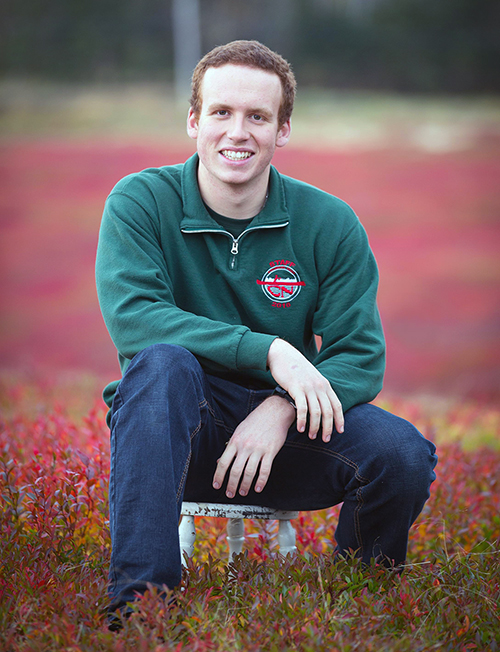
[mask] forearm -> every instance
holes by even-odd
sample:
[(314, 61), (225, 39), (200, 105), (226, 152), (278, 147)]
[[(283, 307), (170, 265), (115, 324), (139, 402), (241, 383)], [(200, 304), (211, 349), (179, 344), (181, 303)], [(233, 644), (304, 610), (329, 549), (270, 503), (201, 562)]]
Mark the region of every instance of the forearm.
[[(118, 351), (126, 358), (131, 359), (135, 354), (153, 344), (160, 342), (181, 346), (195, 355), (206, 368), (215, 371), (219, 369), (228, 369), (234, 371), (253, 369), (265, 371), (267, 353), (274, 336), (251, 332), (247, 327), (240, 325), (233, 325), (189, 313), (166, 301), (160, 302), (144, 302), (140, 305), (126, 307), (109, 305), (102, 299), (101, 303), (103, 315), (109, 332)], [(116, 301), (113, 297), (112, 305)]]

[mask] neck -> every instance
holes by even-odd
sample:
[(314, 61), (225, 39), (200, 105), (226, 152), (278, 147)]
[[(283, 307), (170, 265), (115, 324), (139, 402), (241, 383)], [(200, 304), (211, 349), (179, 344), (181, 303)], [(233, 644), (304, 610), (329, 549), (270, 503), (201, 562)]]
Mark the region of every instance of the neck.
[(198, 184), (203, 201), (214, 211), (219, 214), (237, 219), (245, 219), (256, 216), (265, 205), (267, 197), (269, 178), (269, 174), (258, 179), (249, 187), (244, 184), (216, 184), (200, 163), (198, 171)]

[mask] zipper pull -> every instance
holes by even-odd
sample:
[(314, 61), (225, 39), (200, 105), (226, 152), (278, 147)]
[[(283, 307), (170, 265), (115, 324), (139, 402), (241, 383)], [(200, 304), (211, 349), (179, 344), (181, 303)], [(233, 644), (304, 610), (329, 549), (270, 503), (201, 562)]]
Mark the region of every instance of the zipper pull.
[(232, 254), (230, 262), (230, 269), (234, 269), (235, 268), (236, 260), (236, 256), (238, 253), (238, 243), (237, 239), (233, 239), (233, 242), (231, 250), (231, 254)]

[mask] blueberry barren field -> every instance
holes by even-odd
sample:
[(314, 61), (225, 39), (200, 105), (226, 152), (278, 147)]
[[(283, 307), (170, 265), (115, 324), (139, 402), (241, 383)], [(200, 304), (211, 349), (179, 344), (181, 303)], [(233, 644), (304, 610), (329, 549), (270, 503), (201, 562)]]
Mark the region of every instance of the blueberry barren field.
[[(485, 138), (470, 149), (438, 153), (409, 148), (358, 149), (339, 151), (287, 147), (276, 155), (275, 162), (280, 171), (317, 185), (349, 202), (365, 226), (378, 261), (381, 276), (379, 302), (388, 345), (387, 391), (449, 394), (492, 400), (500, 395), (500, 269), (498, 254), (500, 247), (500, 140)], [(40, 372), (62, 369), (87, 370), (112, 379), (118, 373), (115, 353), (100, 316), (94, 287), (93, 268), (99, 224), (104, 201), (111, 188), (123, 175), (140, 169), (183, 161), (192, 151), (191, 144), (170, 146), (164, 142), (140, 144), (95, 137), (88, 139), (10, 139), (3, 142), (0, 179), (1, 279), (0, 367)]]
[[(388, 343), (386, 387), (378, 403), (411, 421), (438, 446), (439, 462), (430, 500), (411, 529), (407, 565), (401, 577), (377, 567), (362, 569), (354, 558), (332, 564), (333, 533), (340, 507), (300, 515), (296, 522), (298, 555), (294, 560), (280, 558), (273, 547), (273, 523), (251, 522), (243, 556), (226, 565), (223, 518), (199, 521), (197, 547), (172, 608), (153, 590), (140, 599), (121, 633), (108, 632), (104, 616), (110, 547), (108, 522), (109, 436), (98, 391), (104, 381), (118, 376), (115, 355), (99, 313), (93, 279), (97, 234), (104, 198), (117, 180), (131, 171), (183, 161), (193, 151), (189, 144), (167, 136), (178, 128), (156, 122), (160, 110), (154, 94), (137, 104), (126, 93), (104, 101), (103, 95), (39, 94), (32, 108), (17, 104), (16, 94), (0, 84), (0, 167), (0, 649), (12, 652), (123, 652), (130, 650), (165, 652), (203, 652), (222, 650), (328, 652), (445, 650), (453, 652), (500, 650), (500, 491), (499, 333), (500, 147), (498, 120), (478, 127), (461, 105), (443, 121), (441, 102), (432, 110), (439, 120), (429, 121), (427, 104), (423, 122), (405, 138), (405, 109), (380, 122), (359, 121), (359, 102), (347, 105), (313, 103), (295, 122), (295, 145), (279, 152), (275, 162), (281, 171), (314, 184), (349, 201), (365, 225), (381, 271), (380, 306)], [(370, 97), (370, 116), (385, 107)]]

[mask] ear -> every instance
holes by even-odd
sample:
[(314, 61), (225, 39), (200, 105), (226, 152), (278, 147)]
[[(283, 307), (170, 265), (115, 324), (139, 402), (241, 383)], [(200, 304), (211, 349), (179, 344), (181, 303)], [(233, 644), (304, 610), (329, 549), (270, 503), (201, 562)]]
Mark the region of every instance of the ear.
[(196, 140), (198, 133), (198, 120), (192, 108), (190, 108), (188, 112), (187, 123), (187, 132), (189, 137)]
[(288, 142), (290, 138), (291, 132), (291, 119), (289, 119), (279, 128), (276, 139), (276, 147), (281, 147), (285, 146)]

